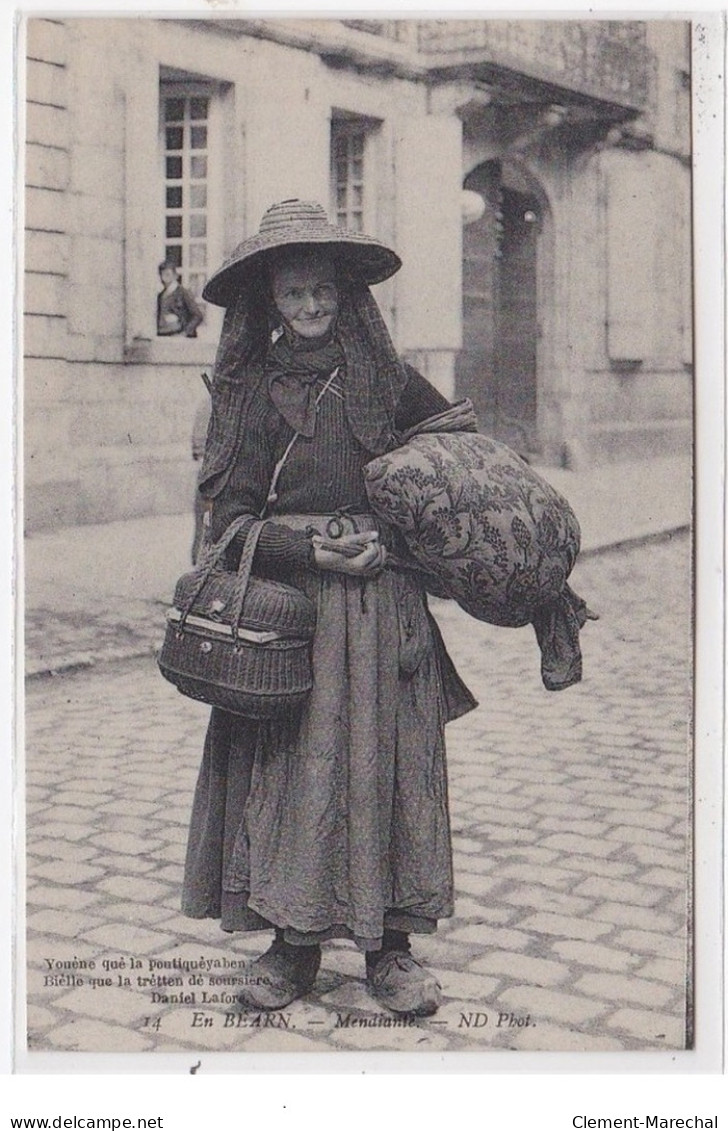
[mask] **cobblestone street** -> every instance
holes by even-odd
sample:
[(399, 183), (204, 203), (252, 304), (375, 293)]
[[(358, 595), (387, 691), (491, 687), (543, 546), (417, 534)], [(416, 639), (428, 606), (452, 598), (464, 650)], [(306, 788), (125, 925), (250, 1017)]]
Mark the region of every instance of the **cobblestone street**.
[[(214, 922), (188, 920), (177, 911), (186, 829), (208, 709), (183, 698), (159, 676), (152, 656), (29, 681), (26, 695), (28, 1040), (32, 1050), (126, 1051), (487, 1050), (610, 1051), (686, 1047), (687, 891), (690, 669), (690, 542), (685, 533), (585, 558), (578, 564), (572, 582), (602, 619), (583, 630), (584, 682), (564, 693), (547, 693), (540, 682), (538, 649), (531, 629), (507, 630), (479, 624), (451, 605), (432, 603), (456, 664), (481, 706), (448, 728), (449, 773), (455, 850), (456, 915), (433, 936), (417, 939), (417, 952), (439, 974), (445, 1004), (434, 1018), (392, 1027), (364, 990), (362, 957), (351, 944), (327, 944), (315, 994), (276, 1016), (241, 1015), (231, 1003), (246, 962), (267, 945), (267, 935), (226, 936)], [(157, 995), (188, 995), (186, 1003), (154, 1001), (151, 974), (180, 980)]]

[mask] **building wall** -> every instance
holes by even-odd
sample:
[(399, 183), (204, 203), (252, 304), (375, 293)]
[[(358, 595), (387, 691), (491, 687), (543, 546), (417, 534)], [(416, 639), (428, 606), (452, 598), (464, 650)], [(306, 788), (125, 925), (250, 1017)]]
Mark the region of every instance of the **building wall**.
[[(195, 470), (190, 453), (191, 422), (204, 392), (199, 373), (211, 371), (222, 313), (210, 307), (198, 339), (158, 339), (155, 324), (156, 267), (163, 255), (158, 109), (160, 76), (198, 75), (214, 84), (223, 176), (218, 187), (216, 253), (221, 258), (257, 227), (263, 211), (273, 201), (296, 195), (329, 203), (331, 116), (359, 115), (371, 122), (375, 202), (370, 231), (399, 250), (405, 267), (375, 291), (399, 349), (447, 393), (454, 394), (454, 362), (461, 345), (462, 237), (460, 203), (463, 176), (474, 164), (502, 151), (507, 131), (501, 122), (465, 135), (457, 97), (433, 92), (415, 78), (326, 62), (317, 52), (242, 34), (222, 21), (144, 20), (142, 35), (139, 20), (82, 19), (28, 21), (24, 373), (25, 515), (28, 529), (189, 510)], [(678, 25), (657, 35), (656, 110), (650, 121), (656, 152), (610, 146), (566, 154), (556, 140), (543, 140), (519, 157), (548, 202), (548, 228), (543, 238), (544, 331), (540, 360), (540, 423), (546, 460), (575, 465), (657, 451), (688, 440), (690, 392), (686, 197), (689, 176), (683, 153), (667, 152), (684, 117), (686, 47)], [(618, 264), (620, 239), (632, 255), (635, 225), (648, 252), (639, 260), (642, 282), (660, 297), (660, 320), (618, 327), (608, 303), (621, 287), (603, 276), (608, 248)], [(635, 206), (632, 227), (615, 227), (608, 197), (661, 200), (644, 236), (644, 208)], [(618, 332), (644, 335), (640, 366), (616, 369), (608, 351)]]
[(489, 107), (465, 125), (464, 176), (484, 161), (518, 161), (544, 194), (546, 219), (540, 239), (539, 356), (538, 384), (540, 455), (544, 462), (576, 469), (612, 462), (688, 453), (692, 437), (692, 375), (689, 120), (689, 30), (684, 21), (648, 23), (648, 42), (655, 56), (647, 112), (619, 127), (583, 130), (569, 120), (546, 122), (524, 111), (504, 116), (499, 107)]

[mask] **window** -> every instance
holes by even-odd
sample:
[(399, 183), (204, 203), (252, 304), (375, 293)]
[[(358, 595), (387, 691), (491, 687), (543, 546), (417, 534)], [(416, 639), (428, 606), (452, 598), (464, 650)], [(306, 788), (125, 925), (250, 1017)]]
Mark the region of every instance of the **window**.
[(370, 119), (335, 116), (332, 120), (331, 149), (332, 210), (336, 219), (336, 223), (353, 231), (376, 230), (376, 168), (373, 151), (373, 143), (378, 124)]
[(161, 118), (163, 141), (163, 228), (164, 258), (175, 264), (183, 284), (199, 299), (211, 265), (210, 247), (211, 159), (211, 92), (202, 84), (186, 85), (162, 83)]

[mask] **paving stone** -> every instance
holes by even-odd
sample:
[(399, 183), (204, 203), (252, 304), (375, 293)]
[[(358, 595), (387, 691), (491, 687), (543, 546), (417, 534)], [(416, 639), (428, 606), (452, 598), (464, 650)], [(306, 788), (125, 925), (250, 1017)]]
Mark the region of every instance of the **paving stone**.
[(27, 902), (30, 906), (37, 907), (52, 908), (67, 911), (82, 910), (100, 901), (101, 897), (96, 893), (77, 888), (61, 887), (37, 884), (30, 889)]
[(586, 974), (576, 981), (575, 988), (583, 993), (616, 1002), (625, 1001), (655, 1008), (665, 1006), (671, 997), (671, 988), (658, 983), (624, 975), (603, 972)]
[(95, 833), (91, 839), (92, 843), (111, 852), (132, 856), (153, 854), (158, 842), (148, 837), (143, 839), (137, 836), (126, 833), (117, 832), (113, 833), (107, 832)]
[(552, 835), (542, 840), (541, 844), (545, 847), (551, 848), (559, 852), (579, 854), (586, 857), (606, 857), (614, 852), (614, 845), (601, 840), (592, 840), (587, 837), (564, 833)]
[[(166, 934), (171, 933), (167, 923), (170, 918), (169, 908), (161, 906), (156, 906), (145, 903), (119, 900), (106, 901), (104, 907), (104, 921), (111, 923), (120, 922), (139, 925), (152, 926)], [(199, 921), (185, 920), (189, 923), (195, 922), (198, 926), (197, 932), (199, 936)]]
[(575, 895), (568, 895), (554, 891), (536, 884), (521, 884), (513, 890), (502, 894), (500, 898), (504, 901), (515, 905), (529, 908), (542, 909), (551, 913), (560, 913), (574, 915), (584, 915), (593, 904), (591, 900)]
[(501, 992), (498, 999), (504, 1010), (508, 1009), (531, 1014), (537, 1025), (543, 1021), (581, 1023), (593, 1020), (604, 1015), (610, 1008), (609, 1004), (562, 991), (549, 990), (532, 986), (513, 986)]
[(32, 852), (39, 857), (65, 861), (71, 863), (87, 861), (98, 855), (98, 848), (88, 844), (80, 844), (76, 842), (57, 839), (35, 840), (32, 845)]
[(170, 896), (172, 889), (170, 885), (161, 883), (154, 880), (120, 875), (114, 875), (97, 885), (98, 890), (102, 890), (113, 896), (132, 901), (141, 900), (156, 903)]
[(438, 979), (442, 988), (443, 998), (457, 999), (466, 1003), (468, 1009), (476, 1008), (489, 1001), (490, 997), (495, 994), (502, 984), (502, 978), (491, 977), (444, 968), (432, 968), (432, 972)]
[(593, 908), (592, 916), (594, 920), (610, 923), (615, 925), (649, 929), (674, 934), (676, 927), (676, 920), (672, 915), (649, 908), (645, 908), (632, 904), (608, 903), (599, 903)]
[(115, 853), (113, 857), (114, 863), (114, 871), (116, 875), (125, 876), (140, 876), (156, 872), (156, 870), (159, 866), (159, 860), (155, 858), (149, 858), (142, 856), (123, 856)]
[(36, 1031), (44, 1030), (58, 1023), (58, 1015), (51, 1010), (39, 1005), (30, 1003), (27, 1009), (27, 1029), (29, 1034)]
[(654, 979), (664, 982), (673, 987), (684, 987), (687, 976), (687, 961), (681, 961), (674, 959), (659, 958), (648, 961), (639, 967), (638, 973), (641, 978)]
[(99, 806), (97, 811), (101, 814), (115, 814), (140, 818), (149, 817), (165, 812), (160, 800), (154, 801), (141, 801), (137, 800), (131, 801), (125, 798), (111, 800)]
[[(658, 831), (638, 825), (634, 826), (619, 824), (605, 833), (605, 837), (608, 841), (628, 845), (634, 843), (650, 845), (667, 850), (675, 850), (675, 842), (673, 836), (663, 831)], [(614, 847), (609, 850), (614, 851)]]
[(657, 955), (663, 957), (681, 960), (685, 953), (685, 943), (682, 939), (670, 937), (653, 932), (633, 930), (623, 930), (613, 938), (616, 945), (623, 945), (638, 953)]
[(683, 1019), (659, 1012), (626, 1008), (617, 1011), (605, 1022), (610, 1030), (622, 1030), (634, 1037), (639, 1038), (651, 1048), (661, 1047), (678, 1049), (685, 1048), (685, 1024)]
[(44, 821), (42, 828), (44, 836), (49, 839), (61, 839), (65, 841), (81, 841), (87, 838), (92, 829), (87, 823), (55, 822), (55, 810), (51, 810), (52, 815), (50, 821)]
[(490, 843), (519, 845), (531, 843), (538, 839), (538, 833), (534, 830), (523, 828), (494, 826), (485, 822), (479, 824), (479, 830), (485, 838), (486, 852)]
[(481, 875), (488, 875), (496, 872), (497, 864), (492, 855), (477, 856), (473, 855), (461, 855), (455, 854), (454, 859), (454, 867), (457, 872), (473, 873)]
[(133, 955), (142, 955), (155, 954), (173, 943), (175, 937), (160, 932), (148, 930), (135, 924), (123, 923), (111, 923), (86, 932), (86, 937), (89, 941), (108, 947), (109, 951), (116, 953), (124, 951)]
[(495, 888), (499, 885), (500, 881), (496, 879), (476, 873), (460, 873), (458, 880), (458, 889), (462, 891), (477, 897), (484, 897)]
[(527, 948), (532, 938), (527, 933), (497, 926), (491, 927), (484, 924), (479, 924), (458, 927), (450, 931), (448, 938), (457, 941), (477, 944), (484, 947), (493, 946), (521, 951)]
[(102, 1021), (112, 1018), (120, 1025), (135, 1027), (150, 1011), (150, 1004), (142, 992), (104, 986), (95, 989), (90, 986), (85, 985), (69, 992), (57, 999), (55, 1004), (57, 1008), (81, 1017), (98, 1019)]
[(56, 1028), (46, 1037), (47, 1043), (53, 1048), (72, 1051), (100, 1053), (106, 1052), (111, 1053), (119, 1052), (130, 1053), (147, 1051), (153, 1047), (153, 1041), (134, 1030), (120, 1024), (110, 1024), (100, 1020), (91, 1020), (78, 1018)]
[(110, 800), (111, 794), (98, 794), (93, 792), (75, 791), (61, 791), (55, 796), (54, 804), (60, 806), (80, 806), (94, 811), (98, 811), (105, 801)]
[(452, 840), (454, 852), (458, 852), (479, 854), (484, 854), (484, 846), (481, 841), (472, 838), (460, 836), (453, 836)]
[(602, 1033), (594, 1034), (545, 1022), (539, 1022), (532, 1026), (514, 1029), (502, 1028), (495, 1031), (492, 1044), (494, 1049), (506, 1047), (524, 1051), (548, 1051), (556, 1049), (562, 1052), (589, 1052), (593, 1053), (623, 1050), (623, 1043), (613, 1036)]
[(568, 980), (571, 972), (567, 964), (505, 951), (495, 951), (475, 960), (469, 964), (469, 969), (476, 973), (491, 975), (503, 975), (513, 980), (524, 981), (537, 986), (557, 985)]
[(685, 870), (681, 871), (671, 870), (664, 868), (653, 868), (641, 877), (641, 883), (648, 885), (654, 885), (682, 891), (685, 887), (685, 883), (686, 875)]
[(505, 879), (512, 879), (523, 880), (530, 883), (535, 881), (547, 888), (553, 888), (559, 891), (568, 891), (581, 876), (564, 868), (555, 867), (546, 865), (535, 865), (527, 863), (513, 864), (498, 869), (497, 875)]
[(642, 957), (593, 942), (586, 942), (575, 940), (562, 940), (552, 944), (552, 950), (564, 960), (571, 961), (581, 966), (592, 967), (604, 970), (620, 972), (639, 969), (639, 975), (644, 977), (641, 965)]
[(646, 907), (651, 907), (660, 902), (664, 895), (664, 891), (649, 887), (643, 882), (636, 883), (626, 880), (614, 880), (607, 877), (589, 877), (574, 889), (574, 893), (594, 898)]
[(26, 921), (28, 929), (44, 934), (55, 935), (65, 938), (76, 938), (83, 935), (89, 930), (97, 926), (104, 921), (97, 916), (56, 909), (45, 909), (28, 916)]
[(495, 861), (500, 861), (506, 864), (530, 864), (538, 866), (547, 866), (554, 862), (560, 862), (562, 854), (545, 848), (537, 844), (532, 845), (519, 845), (515, 847), (504, 845), (495, 845), (489, 846), (489, 856)]
[[(412, 1025), (403, 1023), (390, 1027), (381, 1027), (377, 1025), (362, 1027), (340, 1027), (333, 1030), (329, 1036), (330, 1043), (337, 1048), (370, 1051), (414, 1051), (437, 1052), (445, 1050), (448, 1046), (447, 1038), (438, 1027), (429, 1024), (425, 1019)], [(277, 1043), (262, 1042), (263, 1034), (259, 1034), (254, 1040), (256, 1049), (267, 1048), (280, 1051)], [(364, 1020), (378, 1020), (376, 1015), (370, 1016)], [(394, 1020), (381, 1014), (385, 1022)], [(299, 1046), (294, 1045), (290, 1051), (299, 1051)], [(252, 1052), (253, 1040), (249, 1046)], [(293, 1034), (284, 1034), (289, 1037)]]
[(83, 829), (85, 836), (89, 830), (88, 823), (90, 816), (87, 809), (76, 806), (64, 806), (54, 805), (49, 811), (54, 824), (69, 824), (75, 828), (79, 827)]
[(599, 807), (595, 806), (589, 806), (575, 802), (569, 804), (559, 801), (545, 802), (532, 804), (532, 811), (541, 816), (552, 818), (563, 818), (568, 822), (574, 821), (595, 820)]
[(35, 865), (33, 871), (37, 877), (54, 882), (71, 886), (95, 880), (105, 875), (105, 869), (78, 862), (56, 860), (51, 862), (45, 862)]
[(592, 941), (609, 934), (612, 929), (609, 925), (592, 919), (571, 917), (543, 912), (528, 916), (519, 921), (518, 926), (522, 930), (569, 939)]
[(646, 844), (631, 844), (629, 848), (624, 850), (622, 855), (636, 861), (639, 865), (645, 865), (657, 868), (665, 868), (673, 870), (680, 870), (682, 874), (682, 884), (684, 885), (687, 862), (686, 853), (681, 845), (677, 844), (669, 851)]
[(157, 869), (154, 874), (157, 879), (170, 882), (181, 890), (184, 872), (184, 862), (179, 862), (174, 864), (170, 864), (164, 867)]
[(486, 905), (466, 896), (456, 894), (455, 903), (455, 920), (444, 921), (451, 924), (461, 921), (475, 920), (479, 922), (497, 924), (506, 924), (512, 921), (519, 913), (513, 908), (494, 907)]

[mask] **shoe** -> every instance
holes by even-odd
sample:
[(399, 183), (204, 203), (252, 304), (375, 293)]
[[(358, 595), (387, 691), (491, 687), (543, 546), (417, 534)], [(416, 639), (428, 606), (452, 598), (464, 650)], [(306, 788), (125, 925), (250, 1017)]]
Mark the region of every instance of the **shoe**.
[(436, 1012), (441, 1002), (441, 987), (436, 978), (405, 950), (383, 951), (374, 963), (367, 964), (367, 986), (377, 1001), (393, 1012), (423, 1016), (430, 1016)]
[(238, 991), (237, 1000), (248, 1010), (279, 1010), (309, 992), (313, 986), (321, 963), (321, 950), (319, 946), (292, 946), (277, 934), (270, 948), (261, 956), (253, 962), (246, 973), (246, 984)]

